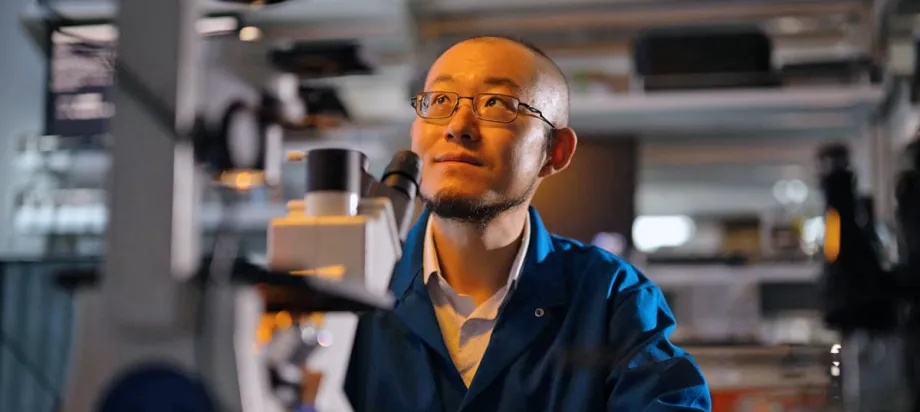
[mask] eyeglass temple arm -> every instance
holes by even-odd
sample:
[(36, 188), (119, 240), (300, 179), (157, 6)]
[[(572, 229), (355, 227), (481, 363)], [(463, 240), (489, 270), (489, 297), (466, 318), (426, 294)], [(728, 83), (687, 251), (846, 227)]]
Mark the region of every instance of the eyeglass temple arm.
[(524, 107), (533, 113), (539, 116), (540, 119), (545, 122), (554, 130), (556, 129), (555, 125), (546, 118), (540, 110), (528, 104), (522, 102), (522, 103), (519, 104)]

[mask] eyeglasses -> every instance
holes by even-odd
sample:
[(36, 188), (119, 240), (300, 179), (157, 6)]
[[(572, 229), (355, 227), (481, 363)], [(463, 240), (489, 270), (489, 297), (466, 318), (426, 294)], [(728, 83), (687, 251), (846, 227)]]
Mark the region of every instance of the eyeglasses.
[(541, 111), (521, 101), (515, 97), (506, 95), (489, 93), (479, 93), (469, 97), (461, 96), (457, 93), (451, 92), (430, 91), (420, 93), (409, 100), (415, 109), (418, 116), (424, 119), (443, 119), (451, 117), (458, 109), (460, 100), (465, 99), (471, 100), (474, 114), (481, 120), (503, 123), (513, 122), (518, 116), (522, 107), (535, 114), (552, 128), (556, 129), (554, 125), (543, 115)]

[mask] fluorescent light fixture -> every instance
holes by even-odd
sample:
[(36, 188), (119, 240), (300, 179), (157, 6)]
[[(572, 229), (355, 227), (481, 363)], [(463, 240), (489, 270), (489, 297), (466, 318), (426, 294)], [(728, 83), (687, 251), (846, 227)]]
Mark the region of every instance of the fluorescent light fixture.
[(694, 221), (689, 216), (639, 216), (634, 222), (632, 230), (634, 245), (639, 251), (648, 253), (653, 252), (662, 247), (677, 247), (682, 245), (689, 241), (693, 236), (695, 229)]

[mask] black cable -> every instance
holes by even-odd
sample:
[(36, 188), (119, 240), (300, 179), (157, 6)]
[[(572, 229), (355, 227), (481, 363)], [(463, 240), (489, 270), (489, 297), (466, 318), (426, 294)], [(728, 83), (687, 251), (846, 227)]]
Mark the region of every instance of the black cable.
[(28, 373), (32, 375), (39, 387), (50, 394), (53, 398), (53, 402), (51, 411), (56, 411), (61, 402), (60, 391), (51, 381), (51, 380), (42, 370), (39, 366), (31, 362), (25, 352), (8, 337), (3, 329), (0, 327), (0, 347), (7, 349), (15, 360), (26, 369)]

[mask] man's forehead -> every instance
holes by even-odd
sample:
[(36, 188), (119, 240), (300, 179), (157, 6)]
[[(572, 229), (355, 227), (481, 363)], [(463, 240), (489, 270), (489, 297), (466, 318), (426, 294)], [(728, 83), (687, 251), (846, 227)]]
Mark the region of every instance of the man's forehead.
[(530, 89), (537, 76), (537, 64), (534, 54), (525, 48), (513, 43), (500, 41), (470, 41), (457, 44), (441, 55), (431, 67), (426, 80), (426, 89), (437, 83), (453, 83), (459, 86), (503, 86), (524, 90)]

